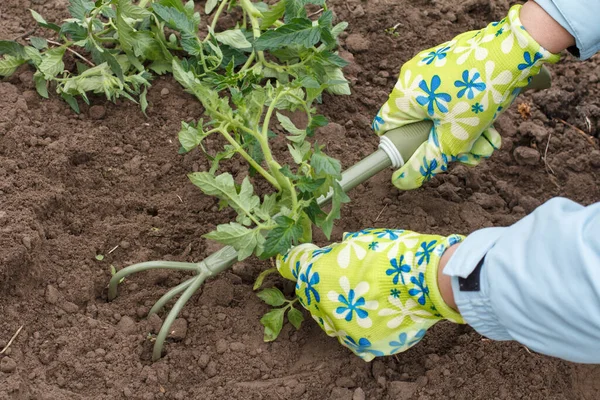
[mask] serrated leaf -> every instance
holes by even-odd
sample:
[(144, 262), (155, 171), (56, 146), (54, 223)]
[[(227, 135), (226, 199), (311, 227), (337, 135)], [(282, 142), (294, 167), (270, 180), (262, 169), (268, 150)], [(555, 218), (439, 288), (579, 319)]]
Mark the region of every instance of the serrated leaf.
[(287, 301), (283, 293), (277, 288), (267, 288), (258, 293), (257, 292), (257, 296), (267, 304), (276, 307), (280, 306), (286, 303)]
[(288, 149), (293, 159), (296, 164), (301, 164), (309, 153), (311, 146), (310, 142), (304, 142), (300, 144), (288, 144)]
[(29, 10), (32, 15), (32, 16), (39, 26), (59, 32), (61, 28), (57, 25), (53, 23), (48, 23), (40, 14), (35, 11), (31, 9)]
[(269, 50), (278, 49), (285, 46), (293, 45), (302, 46), (306, 48), (312, 47), (320, 41), (321, 37), (321, 27), (312, 25), (312, 21), (306, 18), (295, 18), (288, 23), (274, 30), (270, 30), (264, 33), (255, 41), (255, 48), (258, 50)]
[(286, 308), (280, 308), (278, 309), (274, 309), (270, 311), (263, 316), (260, 321), (264, 328), (264, 341), (267, 342), (274, 341), (278, 336), (283, 326), (283, 322)]
[(155, 3), (152, 7), (155, 13), (172, 29), (174, 29), (192, 36), (196, 35), (197, 26), (194, 20), (187, 15), (184, 11), (181, 11), (174, 7), (170, 7)]
[(27, 59), (31, 60), (31, 61), (35, 66), (39, 66), (39, 65), (42, 61), (42, 56), (39, 50), (34, 47), (30, 46), (26, 46), (24, 49), (27, 56)]
[(279, 216), (274, 219), (277, 224), (278, 225), (269, 232), (266, 238), (264, 251), (261, 257), (270, 257), (287, 252), (293, 244), (297, 244), (299, 239), (302, 237), (303, 231), (302, 227), (292, 219), (286, 216)]
[(275, 213), (276, 206), (277, 202), (277, 193), (272, 194), (264, 196), (263, 201), (261, 205), (258, 209), (255, 209), (255, 213), (258, 217), (264, 221), (269, 220)]
[(105, 50), (101, 54), (103, 61), (107, 63), (112, 71), (117, 77), (121, 82), (124, 82), (124, 76), (123, 69), (121, 65), (115, 57), (107, 49), (103, 49)]
[(337, 39), (337, 38), (341, 33), (347, 29), (348, 25), (348, 23), (344, 21), (337, 24), (331, 29), (331, 33), (333, 36), (333, 37)]
[[(208, 14), (212, 13), (212, 12), (217, 5), (219, 1), (220, 0), (208, 0), (205, 5), (205, 13)], [(225, 1), (227, 0), (223, 0)]]
[(39, 50), (40, 50), (44, 49), (48, 47), (48, 43), (46, 39), (41, 37), (32, 36), (30, 39), (32, 46)]
[(19, 66), (25, 63), (27, 61), (8, 55), (4, 55), (4, 59), (0, 59), (0, 76), (9, 76), (13, 74)]
[(304, 176), (297, 181), (296, 187), (299, 191), (307, 193), (311, 193), (315, 191), (319, 188), (325, 183), (326, 179), (324, 178), (314, 179)]
[(325, 219), (316, 223), (322, 230), (327, 238), (329, 239), (333, 228), (334, 221), (340, 217), (340, 213), (341, 205), (350, 201), (350, 199), (336, 180), (333, 184), (333, 189), (332, 204), (331, 209), (329, 213)]
[(202, 140), (208, 136), (202, 129), (203, 122), (201, 119), (196, 126), (192, 124), (182, 121), (181, 125), (181, 129), (178, 135), (179, 140), (183, 148), (188, 152), (197, 147), (202, 141)]
[(24, 48), (24, 46), (16, 42), (12, 41), (4, 40), (0, 40), (0, 55), (6, 54), (19, 59), (26, 59), (26, 54)]
[(152, 15), (150, 11), (137, 5), (133, 4), (131, 0), (119, 0), (118, 7), (125, 16), (133, 19), (142, 20)]
[(259, 207), (260, 203), (259, 197), (253, 194), (253, 188), (248, 177), (244, 177), (238, 193), (233, 178), (230, 173), (224, 173), (215, 177), (207, 172), (196, 172), (188, 175), (193, 184), (199, 187), (205, 194), (217, 197), (222, 200), (225, 200), (239, 215), (248, 217), (253, 215), (254, 209)]
[(80, 109), (77, 100), (73, 96), (63, 92), (62, 94), (61, 92), (61, 96), (78, 115), (80, 113)]
[(306, 2), (303, 0), (283, 0), (285, 7), (285, 17), (284, 22), (288, 23), (295, 18), (306, 18), (307, 16), (305, 6)]
[(285, 8), (285, 1), (283, 0), (274, 5), (267, 11), (262, 12), (262, 18), (260, 22), (260, 27), (262, 30), (266, 30), (270, 28), (276, 21), (280, 19), (284, 16)]
[(48, 83), (45, 79), (43, 75), (39, 71), (34, 74), (34, 79), (36, 90), (40, 96), (44, 98), (48, 98), (49, 96), (47, 87)]
[(49, 50), (45, 52), (41, 63), (38, 68), (44, 75), (47, 80), (51, 80), (63, 71), (65, 67), (63, 60), (64, 52), (65, 54), (66, 48), (64, 47), (58, 47)]
[(304, 320), (304, 317), (301, 311), (297, 309), (292, 307), (293, 308), (290, 308), (288, 312), (287, 317), (289, 321), (297, 330), (300, 329), (301, 325)]
[(311, 165), (314, 169), (317, 174), (322, 174), (331, 176), (337, 178), (341, 178), (341, 165), (339, 161), (333, 158), (328, 156), (319, 149), (317, 148), (313, 153), (311, 160)]
[(226, 245), (230, 245), (236, 249), (238, 257), (240, 261), (252, 255), (263, 242), (263, 237), (259, 229), (250, 229), (235, 222), (231, 222), (228, 224), (224, 224), (218, 225), (216, 230), (204, 235), (204, 237), (214, 240)]
[(243, 32), (239, 29), (231, 29), (226, 31), (214, 34), (215, 38), (220, 42), (226, 45), (230, 46), (234, 48), (241, 49), (251, 48), (252, 44), (247, 40)]
[(70, 5), (68, 7), (70, 14), (75, 18), (81, 21), (84, 21), (87, 15), (87, 13), (94, 9), (95, 6), (93, 1), (83, 0), (69, 0)]
[(345, 79), (343, 72), (341, 68), (326, 68), (326, 73), (330, 81), (335, 81), (341, 83), (336, 83), (328, 86), (326, 90), (330, 93), (336, 95), (350, 95), (351, 91), (348, 83)]
[(165, 74), (169, 72), (172, 72), (172, 63), (167, 61), (159, 60), (152, 62), (147, 68), (155, 72), (156, 74), (161, 75)]
[(277, 111), (276, 116), (278, 120), (284, 129), (291, 134), (286, 136), (287, 139), (294, 143), (302, 143), (305, 139), (307, 134), (305, 130), (297, 128), (291, 120), (290, 118), (278, 112)]

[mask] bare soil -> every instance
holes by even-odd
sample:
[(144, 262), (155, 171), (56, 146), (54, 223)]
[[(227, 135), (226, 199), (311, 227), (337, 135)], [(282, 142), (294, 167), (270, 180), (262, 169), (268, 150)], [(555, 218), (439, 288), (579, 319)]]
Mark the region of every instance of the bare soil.
[[(77, 116), (60, 99), (41, 100), (33, 90), (32, 71), (25, 66), (13, 77), (0, 82), (0, 350), (20, 326), (24, 328), (7, 352), (0, 356), (0, 399), (420, 399), (597, 399), (600, 395), (600, 368), (572, 364), (533, 353), (518, 344), (487, 341), (469, 328), (442, 322), (429, 331), (424, 341), (406, 353), (365, 363), (328, 337), (310, 320), (297, 332), (286, 326), (277, 342), (264, 344), (259, 319), (268, 308), (252, 292), (252, 281), (269, 263), (252, 259), (209, 281), (184, 309), (176, 340), (169, 341), (165, 358), (153, 364), (150, 360), (152, 342), (147, 338), (160, 324), (160, 318), (144, 318), (150, 307), (166, 290), (186, 279), (186, 274), (155, 272), (131, 277), (121, 285), (119, 297), (110, 304), (105, 299), (111, 264), (119, 269), (132, 263), (156, 259), (199, 261), (218, 248), (200, 236), (232, 217), (188, 182), (186, 172), (208, 169), (208, 161), (197, 153), (179, 156), (176, 135), (181, 121), (199, 118), (200, 106), (170, 78), (157, 78), (149, 94), (150, 106), (147, 119), (136, 105), (124, 102), (113, 104), (100, 97), (93, 99), (94, 107)], [(502, 149), (476, 169), (456, 166), (421, 189), (403, 193), (391, 187), (389, 170), (353, 191), (332, 239), (339, 240), (343, 232), (369, 227), (396, 227), (441, 234), (468, 233), (483, 227), (511, 225), (550, 197), (564, 196), (587, 205), (599, 200), (600, 151), (579, 132), (555, 119), (561, 119), (595, 137), (600, 133), (600, 57), (582, 63), (567, 55), (555, 68), (552, 89), (525, 96), (496, 123), (504, 138)], [(346, 168), (376, 148), (377, 140), (368, 125), (394, 85), (400, 66), (418, 51), (505, 15), (509, 1), (330, 0), (339, 19), (351, 23), (342, 41), (343, 55), (354, 62), (346, 69), (354, 91), (352, 97), (326, 97), (320, 111), (334, 122), (318, 135)], [(0, 3), (0, 39), (13, 38), (30, 32), (34, 24), (27, 10), (32, 7), (52, 21), (65, 17), (67, 0), (6, 0)], [(270, 281), (291, 294), (292, 286), (274, 278)], [(243, 170), (243, 165), (236, 159), (229, 165), (234, 174)], [(385, 31), (396, 25), (397, 36)]]

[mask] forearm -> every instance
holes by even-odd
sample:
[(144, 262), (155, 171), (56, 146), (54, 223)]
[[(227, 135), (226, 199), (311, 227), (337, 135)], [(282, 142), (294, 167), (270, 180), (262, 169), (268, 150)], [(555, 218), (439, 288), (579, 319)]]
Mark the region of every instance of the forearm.
[(543, 47), (547, 50), (553, 53), (558, 53), (574, 45), (575, 45), (575, 38), (558, 22), (554, 19), (538, 4), (534, 1), (528, 1), (521, 9), (520, 19), (523, 25), (530, 35)]
[[(585, 207), (565, 199), (553, 199), (513, 226), (505, 228), (489, 228), (475, 232), (462, 243), (445, 266), (443, 273), (451, 277), (453, 295), (462, 317), (480, 333), (494, 340), (515, 340), (538, 352), (577, 362), (600, 363), (600, 286), (600, 203)], [(473, 271), (481, 261), (481, 266), (475, 279), (471, 279)], [(477, 282), (465, 290), (465, 277), (470, 283)]]

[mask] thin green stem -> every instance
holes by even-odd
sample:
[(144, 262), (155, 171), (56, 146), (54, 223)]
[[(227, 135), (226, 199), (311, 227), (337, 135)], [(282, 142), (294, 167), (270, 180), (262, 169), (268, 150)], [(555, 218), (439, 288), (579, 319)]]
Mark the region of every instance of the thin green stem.
[(229, 2), (229, 0), (222, 0), (222, 2), (215, 13), (211, 24), (211, 29), (214, 31), (216, 27), (216, 25), (220, 16)]
[[(258, 39), (261, 35), (260, 25), (257, 16), (255, 13), (255, 8), (249, 0), (242, 0), (241, 4), (245, 12), (247, 12), (252, 27), (254, 39)], [(264, 51), (258, 51), (258, 59), (265, 67), (274, 69), (279, 72), (285, 71), (284, 67), (270, 62), (265, 59)]]
[(242, 67), (239, 72), (243, 72), (249, 69), (250, 65), (253, 63), (256, 56), (256, 52), (252, 52), (248, 58), (248, 59), (244, 65)]
[[(222, 128), (218, 130), (225, 138), (246, 161), (258, 172), (272, 185), (279, 191), (282, 189), (278, 181), (268, 172), (254, 160), (226, 130), (226, 128)], [(261, 223), (254, 222), (258, 225)], [(256, 137), (256, 133), (253, 135)]]

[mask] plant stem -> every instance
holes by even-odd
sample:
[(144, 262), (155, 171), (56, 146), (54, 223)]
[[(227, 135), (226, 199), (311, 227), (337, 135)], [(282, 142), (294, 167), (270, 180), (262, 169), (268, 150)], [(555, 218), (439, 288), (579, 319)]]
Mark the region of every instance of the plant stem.
[[(259, 22), (257, 16), (251, 10), (255, 8), (249, 0), (241, 0), (241, 4), (244, 9), (247, 13), (250, 20), (253, 32), (254, 38), (257, 39), (261, 36), (261, 31)], [(262, 51), (257, 51), (259, 60), (265, 67), (274, 69), (281, 72), (286, 70), (281, 66), (271, 63), (265, 59), (264, 52)]]
[(256, 56), (256, 52), (252, 52), (248, 58), (248, 59), (244, 65), (242, 67), (239, 72), (243, 72), (247, 70), (253, 62)]
[[(239, 154), (243, 156), (250, 165), (258, 172), (272, 185), (279, 191), (281, 190), (281, 186), (277, 180), (251, 157), (239, 144), (227, 131), (225, 128), (219, 129), (219, 131), (225, 138), (235, 149)], [(257, 136), (256, 134), (253, 136)]]
[[(97, 66), (92, 62), (76, 51), (70, 48), (69, 46), (72, 45), (72, 42), (65, 42), (64, 46), (66, 46), (66, 50), (68, 51), (85, 62), (92, 67), (93, 67)], [(47, 39), (47, 42), (54, 45), (63, 46), (61, 43), (51, 40)]]
[(222, 13), (229, 2), (229, 0), (222, 0), (222, 2), (215, 13), (211, 24), (211, 29), (214, 31), (216, 27), (216, 25), (221, 14)]

